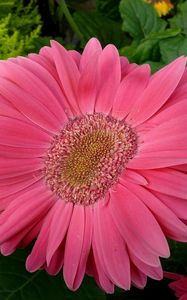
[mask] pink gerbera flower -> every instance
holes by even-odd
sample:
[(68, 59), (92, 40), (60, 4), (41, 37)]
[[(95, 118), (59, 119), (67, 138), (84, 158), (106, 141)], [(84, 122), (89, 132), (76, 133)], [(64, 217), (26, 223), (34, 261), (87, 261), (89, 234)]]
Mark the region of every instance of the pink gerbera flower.
[(166, 272), (164, 272), (164, 276), (167, 278), (175, 280), (175, 281), (170, 283), (169, 286), (171, 289), (175, 291), (175, 295), (180, 299), (178, 300), (187, 300), (187, 276), (182, 275), (174, 273)]
[(18, 247), (25, 247), (36, 237), (36, 242), (26, 262), (27, 269), (32, 272), (44, 267), (49, 274), (56, 274), (63, 271), (65, 282), (70, 289), (75, 290), (80, 286), (85, 273), (92, 275), (103, 290), (112, 294), (115, 285), (129, 290), (131, 283), (139, 287), (145, 287), (147, 276), (157, 279), (163, 278), (159, 257), (169, 257), (169, 251), (166, 236), (179, 241), (187, 241), (187, 227), (182, 220), (187, 220), (187, 129), (187, 83), (186, 58), (181, 57), (151, 76), (149, 66), (129, 64), (126, 58), (120, 57), (114, 45), (109, 45), (102, 49), (97, 39), (91, 39), (81, 55), (75, 51), (68, 51), (55, 41), (51, 42), (51, 47), (43, 47), (39, 54), (31, 54), (28, 58), (20, 57), (0, 62), (0, 194), (0, 247), (2, 254), (9, 255)]

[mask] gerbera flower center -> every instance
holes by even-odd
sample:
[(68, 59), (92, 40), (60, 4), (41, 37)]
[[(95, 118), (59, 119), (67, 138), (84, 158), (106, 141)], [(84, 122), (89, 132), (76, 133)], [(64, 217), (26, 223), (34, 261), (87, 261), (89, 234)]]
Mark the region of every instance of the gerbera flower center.
[(77, 204), (89, 205), (104, 197), (105, 193), (117, 182), (119, 176), (122, 172), (130, 159), (135, 155), (137, 148), (137, 138), (136, 134), (129, 125), (122, 121), (117, 120), (112, 117), (97, 113), (84, 116), (69, 121), (59, 135), (54, 138), (54, 141), (47, 153), (45, 164), (45, 174), (46, 182), (55, 193), (63, 199)]

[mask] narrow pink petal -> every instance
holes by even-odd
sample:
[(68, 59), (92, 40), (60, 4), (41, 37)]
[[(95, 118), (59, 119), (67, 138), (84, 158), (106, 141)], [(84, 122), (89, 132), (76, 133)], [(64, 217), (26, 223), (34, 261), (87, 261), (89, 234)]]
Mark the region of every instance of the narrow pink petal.
[(16, 58), (15, 62), (21, 66), (26, 70), (29, 70), (32, 74), (36, 76), (48, 87), (55, 97), (58, 100), (59, 104), (55, 101), (57, 100), (55, 100), (54, 105), (57, 103), (57, 107), (59, 108), (58, 117), (59, 117), (58, 120), (62, 119), (60, 120), (66, 121), (67, 119), (66, 115), (65, 115), (64, 111), (59, 105), (60, 104), (64, 109), (64, 104), (62, 101), (63, 97), (62, 92), (59, 85), (52, 75), (40, 64), (34, 61), (24, 57), (20, 57)]
[(75, 112), (79, 112), (79, 110), (76, 97), (77, 97), (77, 90), (80, 74), (76, 64), (65, 48), (55, 41), (51, 41), (53, 59), (55, 63), (56, 68), (64, 91), (69, 103), (71, 103), (72, 107), (74, 108)]
[[(3, 145), (11, 146), (16, 147), (26, 147), (37, 148), (41, 148), (45, 149), (49, 147), (51, 139), (53, 138), (48, 135), (48, 134), (33, 126), (21, 121), (6, 117), (2, 116), (0, 120), (0, 144)], [(19, 148), (17, 151), (19, 152)]]
[[(102, 255), (103, 259), (109, 278), (118, 286), (126, 290), (130, 288), (130, 265), (129, 258), (124, 241), (120, 235), (113, 221), (108, 213), (108, 207), (99, 204), (95, 208), (95, 220), (94, 218), (95, 233), (97, 237), (98, 243), (100, 246), (100, 250), (98, 247), (98, 250), (102, 251)], [(110, 231), (108, 232), (109, 227)]]
[(110, 213), (119, 231), (126, 242), (128, 249), (132, 252), (140, 259), (144, 262), (152, 266), (157, 266), (160, 264), (158, 256), (142, 238), (139, 234), (139, 232), (133, 231), (133, 230), (132, 226), (128, 226), (128, 222), (124, 222), (126, 216), (125, 212), (121, 209), (120, 205), (112, 205), (112, 202), (118, 202), (118, 197), (114, 196), (111, 199), (111, 204), (109, 207)]
[(42, 226), (39, 234), (32, 250), (30, 255), (27, 257), (26, 264), (26, 269), (30, 272), (34, 272), (43, 266), (46, 260), (46, 250), (48, 242), (49, 231), (52, 218), (55, 211), (58, 207), (55, 203), (43, 221), (43, 225)]
[(37, 225), (34, 225), (30, 231), (25, 236), (19, 244), (19, 247), (22, 248), (26, 248), (38, 235), (40, 231), (43, 224), (43, 219), (41, 218), (42, 219), (35, 224)]
[(102, 50), (102, 48), (100, 42), (95, 38), (91, 38), (86, 45), (83, 51), (80, 62), (80, 71), (82, 72), (87, 66), (90, 62), (91, 58), (95, 56), (96, 53), (101, 54)]
[[(186, 99), (185, 99), (172, 105), (163, 107), (163, 109), (156, 114), (151, 118), (149, 122), (151, 122), (154, 126), (155, 127), (162, 124), (166, 122), (174, 119), (180, 116), (187, 115), (187, 103)], [(144, 125), (144, 123), (143, 125), (142, 123), (142, 128)], [(145, 124), (146, 125), (146, 122)]]
[(133, 183), (137, 184), (144, 185), (146, 186), (148, 183), (146, 179), (136, 171), (128, 169), (126, 169), (122, 174), (120, 177), (120, 181), (123, 182), (124, 179)]
[(64, 275), (64, 279), (67, 285), (71, 290), (75, 290), (75, 288), (74, 283), (79, 263), (80, 263), (81, 254), (83, 243), (84, 236), (85, 218), (85, 214), (84, 207), (82, 206), (75, 205), (73, 209), (72, 217), (70, 223), (69, 228), (67, 233), (67, 237), (65, 246), (64, 263), (63, 273)]
[(181, 164), (183, 165), (178, 165), (173, 167), (173, 169), (183, 172), (187, 173), (187, 164)]
[(0, 179), (2, 179), (14, 177), (26, 174), (40, 170), (43, 168), (43, 163), (40, 158), (22, 159), (21, 162), (23, 163), (20, 163), (20, 159), (13, 159), (15, 158), (10, 159), (0, 158), (0, 167), (1, 165), (0, 172)]
[[(89, 63), (87, 60), (87, 63), (82, 70), (81, 75), (79, 81), (77, 95), (78, 93), (78, 104), (82, 113), (84, 114), (88, 113), (93, 114), (94, 110), (96, 95), (97, 89), (96, 91), (97, 67), (99, 52), (95, 52), (90, 58)], [(86, 63), (85, 59), (83, 63)]]
[(0, 116), (4, 116), (13, 118), (27, 122), (29, 122), (29, 120), (19, 112), (16, 108), (12, 106), (12, 104), (5, 99), (1, 94), (0, 97), (0, 101), (1, 105)]
[[(24, 119), (24, 115), (30, 122), (31, 120), (31, 124), (33, 123), (38, 125), (49, 132), (56, 133), (58, 129), (61, 129), (63, 122), (63, 117), (61, 122), (58, 121), (55, 117), (44, 105), (31, 95), (18, 86), (12, 82), (6, 79), (1, 78), (0, 83), (0, 92), (3, 97), (7, 98), (13, 106), (14, 107), (18, 109), (23, 115), (23, 121)], [(66, 120), (64, 117), (64, 121)]]
[(115, 217), (115, 212), (120, 210), (121, 213), (116, 215), (116, 219), (121, 215), (121, 217), (126, 226), (141, 237), (142, 241), (147, 243), (148, 247), (152, 249), (157, 255), (165, 257), (169, 257), (169, 248), (167, 242), (163, 233), (159, 225), (153, 215), (149, 210), (136, 195), (134, 195), (132, 191), (119, 184), (117, 187), (115, 192), (111, 192), (111, 196), (110, 207), (113, 211)]
[[(51, 61), (52, 54), (51, 54), (50, 52), (48, 57), (44, 56), (46, 55), (41, 54), (43, 52), (43, 48), (46, 48), (44, 47), (40, 49), (40, 54), (39, 54), (32, 53), (28, 55), (29, 59), (33, 61), (38, 63), (39, 64), (43, 67), (51, 74), (58, 84), (60, 83), (59, 80), (58, 74), (56, 70), (55, 65), (53, 61)], [(52, 50), (52, 49), (48, 47), (50, 51), (51, 52)]]
[(0, 73), (2, 77), (7, 79), (10, 81), (12, 81), (24, 90), (34, 97), (37, 98), (38, 101), (43, 103), (55, 116), (59, 121), (61, 120), (61, 116), (63, 116), (64, 112), (62, 107), (53, 93), (50, 89), (40, 78), (30, 71), (22, 66), (14, 62), (10, 61), (1, 61), (0, 64)]
[(121, 56), (120, 58), (121, 72), (121, 79), (122, 79), (127, 75), (127, 71), (129, 63), (128, 59), (125, 57)]
[(154, 195), (163, 202), (165, 206), (167, 206), (170, 210), (174, 212), (175, 215), (179, 218), (184, 220), (187, 219), (187, 200), (179, 198), (166, 195), (161, 193), (155, 192), (154, 191)]
[(69, 50), (69, 54), (75, 62), (78, 68), (79, 68), (80, 64), (81, 57), (82, 57), (80, 53), (78, 51), (74, 50)]
[(101, 261), (97, 252), (96, 242), (93, 238), (92, 243), (93, 251), (91, 251), (91, 252), (88, 259), (87, 268), (88, 271), (87, 272), (88, 274), (94, 276), (95, 279), (97, 283), (106, 293), (113, 294), (114, 292), (114, 285), (106, 275), (106, 274), (103, 269), (103, 265)]
[(163, 277), (163, 273), (161, 265), (155, 267), (151, 266), (148, 265), (143, 262), (137, 258), (134, 254), (130, 252), (130, 256), (133, 262), (138, 269), (146, 275), (152, 278), (152, 279), (161, 280)]
[(62, 242), (67, 232), (67, 231), (72, 213), (72, 209), (73, 209), (72, 203), (67, 203), (63, 200), (59, 200), (56, 205), (57, 208), (53, 215), (50, 227), (49, 234), (46, 259), (47, 263), (47, 265), (49, 265), (54, 253)]
[(107, 45), (103, 50), (99, 58), (98, 67), (98, 94), (96, 103), (95, 107), (95, 111), (98, 112), (109, 113), (112, 107), (115, 95), (121, 79), (121, 71), (120, 60), (118, 52), (116, 48), (112, 45)]
[(137, 268), (135, 267), (137, 266), (131, 265), (131, 276), (132, 284), (136, 287), (140, 289), (143, 289), (145, 286), (147, 282), (147, 276), (143, 273)]
[[(0, 232), (0, 242), (1, 244), (6, 241), (13, 236), (26, 227), (30, 225), (39, 218), (40, 218), (40, 216), (44, 211), (47, 212), (52, 204), (54, 199), (53, 200), (53, 195), (47, 191), (45, 186), (40, 186), (30, 191), (25, 193), (21, 196), (15, 200), (18, 204), (20, 200), (21, 201), (22, 201), (14, 211), (14, 213), (10, 215), (8, 219), (2, 224), (1, 223)], [(5, 214), (8, 209), (8, 207), (5, 212)]]
[(183, 199), (187, 199), (187, 187), (186, 183), (187, 179), (187, 174), (167, 168), (163, 169), (155, 170), (142, 170), (140, 173), (146, 178), (148, 182), (148, 186), (147, 187), (158, 192), (169, 195), (178, 197)]
[(74, 283), (74, 288), (77, 289), (80, 285), (82, 281), (85, 274), (87, 261), (90, 251), (92, 239), (93, 220), (93, 213), (91, 205), (85, 208), (85, 222), (84, 235), (82, 248), (80, 260), (76, 275)]
[(151, 117), (154, 113), (158, 111), (161, 106), (166, 102), (177, 86), (184, 72), (186, 63), (186, 58), (180, 57), (168, 65), (157, 72), (152, 79), (150, 83), (145, 90), (142, 95), (139, 99), (135, 104), (128, 116), (127, 121), (132, 123), (134, 127), (144, 122)]
[(6, 256), (7, 255), (9, 255), (15, 251), (17, 247), (23, 247), (23, 244), (25, 248), (28, 244), (25, 244), (26, 238), (28, 242), (28, 236), (29, 238), (29, 242), (31, 242), (37, 235), (38, 231), (38, 227), (39, 223), (37, 222), (35, 222), (35, 223), (28, 226), (26, 228), (19, 232), (7, 241), (0, 246), (1, 250), (1, 253)]
[(186, 127), (187, 121), (186, 123), (187, 117), (187, 115), (183, 115), (174, 119), (172, 119), (162, 124), (157, 126), (153, 129), (146, 133), (141, 137), (141, 143), (139, 147), (139, 151), (142, 153), (152, 152), (159, 151), (169, 151), (170, 149), (175, 150), (187, 150), (187, 134), (185, 133)]
[(27, 145), (20, 147), (15, 147), (11, 146), (3, 145), (0, 144), (0, 156), (6, 158), (11, 158), (9, 159), (16, 158), (34, 158), (43, 157), (46, 155), (46, 151), (41, 147), (35, 148), (28, 145)]
[[(43, 174), (39, 173), (32, 172), (29, 174), (25, 174), (17, 177), (15, 178), (17, 179), (13, 178), (14, 182), (11, 182), (10, 178), (6, 178), (6, 179), (5, 183), (4, 181), (2, 182), (7, 184), (5, 184), (0, 186), (0, 190), (1, 198), (6, 197), (10, 195), (12, 195), (18, 192), (18, 191), (22, 191), (29, 187), (30, 186), (32, 190), (33, 183), (34, 184), (40, 181), (41, 184), (41, 179), (43, 178)], [(7, 187), (8, 185), (8, 189)]]
[(143, 152), (144, 151), (138, 153), (128, 164), (128, 168), (137, 169), (154, 169), (161, 168), (178, 165), (179, 164), (183, 164), (187, 163), (186, 150), (169, 150), (167, 151), (163, 150), (163, 151)]
[[(125, 185), (128, 186), (126, 187), (132, 190), (133, 190), (134, 194), (139, 197), (144, 204), (150, 209), (156, 218), (158, 222), (161, 226), (166, 235), (171, 238), (180, 241), (187, 241), (187, 227), (184, 223), (180, 221), (174, 213), (157, 198), (154, 195), (144, 188), (140, 186), (133, 185), (129, 183)], [(187, 212), (186, 214), (186, 219), (187, 217)]]
[(55, 252), (51, 260), (49, 265), (47, 266), (46, 264), (45, 269), (50, 275), (54, 275), (53, 276), (58, 274), (62, 268), (64, 261), (64, 241), (58, 248)]
[(146, 87), (149, 81), (150, 73), (150, 69), (149, 65), (142, 65), (131, 72), (124, 78), (120, 84), (115, 97), (113, 105), (112, 114), (115, 118), (122, 119), (126, 117), (128, 115), (132, 108), (138, 100)]

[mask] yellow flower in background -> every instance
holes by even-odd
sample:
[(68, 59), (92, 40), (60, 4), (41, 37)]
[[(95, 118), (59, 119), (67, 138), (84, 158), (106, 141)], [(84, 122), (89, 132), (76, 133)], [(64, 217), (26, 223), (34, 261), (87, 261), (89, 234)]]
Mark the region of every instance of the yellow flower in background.
[(152, 4), (159, 15), (160, 16), (164, 16), (168, 14), (169, 12), (174, 6), (170, 1), (171, 0), (145, 0), (143, 1), (151, 4)]

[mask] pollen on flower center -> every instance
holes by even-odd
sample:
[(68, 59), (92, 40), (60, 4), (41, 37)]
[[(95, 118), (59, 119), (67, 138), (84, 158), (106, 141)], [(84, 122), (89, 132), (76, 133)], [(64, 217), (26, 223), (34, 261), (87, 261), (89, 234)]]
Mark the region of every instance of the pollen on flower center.
[(128, 162), (135, 155), (137, 148), (137, 138), (136, 134), (129, 125), (122, 121), (119, 121), (113, 118), (99, 113), (76, 118), (68, 122), (59, 135), (55, 137), (53, 142), (47, 153), (45, 161), (45, 174), (46, 182), (57, 195), (64, 200), (72, 202), (75, 204), (89, 205), (94, 203), (98, 200), (103, 198), (105, 194), (117, 181), (119, 176), (124, 169)]

